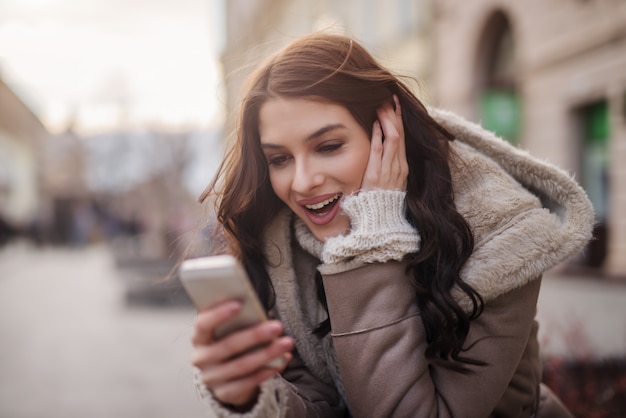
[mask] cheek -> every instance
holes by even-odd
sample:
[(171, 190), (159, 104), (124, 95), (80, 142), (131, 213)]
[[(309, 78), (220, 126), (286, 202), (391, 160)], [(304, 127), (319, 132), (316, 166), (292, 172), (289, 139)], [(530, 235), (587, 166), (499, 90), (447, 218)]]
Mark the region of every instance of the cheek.
[(278, 171), (274, 171), (270, 170), (269, 178), (273, 190), (279, 199), (286, 203), (287, 198), (289, 191), (289, 182), (284, 172)]
[(351, 183), (355, 184), (360, 188), (367, 165), (369, 158), (369, 149), (367, 152), (361, 151), (352, 159), (351, 164), (347, 164), (343, 167), (350, 176), (351, 174)]
[(343, 185), (344, 192), (352, 192), (360, 188), (365, 170), (367, 161), (363, 162), (359, 160), (349, 159), (351, 160), (341, 160), (325, 166), (328, 177)]

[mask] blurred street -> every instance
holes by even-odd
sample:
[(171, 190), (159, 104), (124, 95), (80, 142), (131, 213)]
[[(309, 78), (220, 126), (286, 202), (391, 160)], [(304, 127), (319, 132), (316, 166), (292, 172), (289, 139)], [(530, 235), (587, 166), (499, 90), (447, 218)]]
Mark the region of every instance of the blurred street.
[(198, 417), (203, 415), (191, 383), (190, 356), (190, 332), (195, 313), (189, 305), (159, 307), (126, 303), (124, 278), (116, 270), (113, 258), (104, 246), (77, 249), (59, 248), (37, 249), (24, 244), (18, 244), (0, 251), (0, 371), (0, 418), (83, 418)]
[[(39, 249), (19, 242), (0, 251), (0, 332), (2, 336), (0, 347), (0, 416), (9, 418), (160, 417), (201, 417), (202, 411), (191, 384), (189, 358), (191, 349), (189, 339), (194, 313), (190, 305), (183, 303), (164, 305), (128, 303), (128, 278), (117, 269), (112, 255), (105, 246), (94, 246), (81, 249), (57, 248)], [(582, 357), (597, 356), (623, 356), (626, 351), (626, 284), (570, 277), (547, 276), (540, 296), (539, 317), (542, 324), (540, 333), (544, 354)]]
[(544, 277), (539, 297), (537, 318), (540, 324), (539, 337), (542, 353), (547, 356), (559, 356), (581, 360), (615, 358), (624, 358), (626, 354), (626, 284), (625, 280), (591, 277), (558, 275), (547, 273)]

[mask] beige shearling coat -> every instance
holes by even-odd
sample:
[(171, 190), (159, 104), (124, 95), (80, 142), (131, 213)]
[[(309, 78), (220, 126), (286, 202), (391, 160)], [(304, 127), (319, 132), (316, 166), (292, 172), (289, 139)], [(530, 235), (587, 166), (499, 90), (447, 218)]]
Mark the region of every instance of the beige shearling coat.
[[(465, 375), (430, 364), (425, 358), (426, 337), (409, 276), (405, 275), (403, 262), (362, 264), (355, 261), (319, 266), (319, 260), (303, 250), (294, 238), (290, 211), (281, 212), (268, 227), (266, 238), (267, 267), (276, 293), (275, 315), (283, 321), (287, 333), (295, 338), (297, 352), (284, 374), (264, 382), (259, 400), (246, 417), (491, 417), (570, 416), (541, 383), (541, 365), (537, 340), (536, 305), (542, 273), (582, 248), (592, 235), (593, 211), (585, 193), (566, 173), (513, 147), (477, 126), (447, 112), (431, 110), (432, 116), (457, 138), (452, 144), (455, 156), (451, 163), (456, 206), (472, 228), (476, 249), (462, 270), (462, 276), (485, 300), (484, 314), (472, 322), (466, 344), (468, 357), (485, 361), (487, 366), (472, 366), (474, 373)], [(320, 341), (310, 331), (327, 316), (317, 299), (314, 278), (316, 267), (322, 274), (333, 332)], [(198, 390), (215, 417), (240, 416), (215, 401), (205, 387), (198, 383)], [(459, 292), (456, 297), (465, 308), (469, 304)]]

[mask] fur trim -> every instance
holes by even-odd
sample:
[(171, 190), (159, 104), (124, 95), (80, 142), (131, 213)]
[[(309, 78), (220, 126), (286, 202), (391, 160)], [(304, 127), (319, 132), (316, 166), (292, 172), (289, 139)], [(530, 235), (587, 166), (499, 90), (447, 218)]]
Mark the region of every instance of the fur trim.
[(459, 212), (465, 217), (475, 234), (476, 244), (475, 251), (462, 270), (462, 276), (487, 301), (525, 284), (539, 276), (545, 271), (582, 249), (591, 237), (594, 220), (593, 208), (584, 191), (567, 173), (549, 163), (541, 161), (476, 125), (446, 111), (430, 109), (431, 116), (456, 137), (453, 148), (459, 158), (452, 168), (455, 198)]
[(311, 332), (329, 315), (318, 300), (315, 277), (316, 269), (320, 263), (319, 259), (306, 252), (292, 237), (293, 212), (286, 208), (275, 217), (267, 228), (265, 250), (268, 263), (267, 269), (276, 294), (276, 315), (283, 323), (286, 332), (296, 340), (296, 346), (300, 357), (312, 374), (325, 383), (335, 386), (342, 397), (346, 400), (330, 333), (321, 340)]
[(332, 383), (332, 378), (327, 369), (325, 361), (318, 354), (324, 350), (323, 344), (318, 337), (312, 334), (312, 330), (325, 319), (327, 314), (318, 300), (315, 279), (316, 268), (319, 264), (319, 260), (304, 251), (300, 247), (294, 248), (291, 229), (293, 214), (289, 209), (285, 209), (274, 218), (268, 227), (266, 235), (268, 239), (265, 246), (268, 263), (267, 267), (276, 295), (277, 315), (283, 323), (287, 334), (292, 335), (295, 339), (299, 354), (306, 365), (323, 381), (327, 383)]
[(324, 247), (324, 243), (318, 240), (311, 232), (306, 224), (299, 218), (295, 218), (293, 222), (295, 235), (298, 242), (302, 248), (319, 259), (322, 260), (322, 254)]

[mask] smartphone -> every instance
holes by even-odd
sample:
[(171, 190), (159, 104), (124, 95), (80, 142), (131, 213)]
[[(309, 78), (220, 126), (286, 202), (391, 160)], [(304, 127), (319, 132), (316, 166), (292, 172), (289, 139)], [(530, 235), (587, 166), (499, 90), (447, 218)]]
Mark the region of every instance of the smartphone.
[[(233, 332), (249, 327), (267, 319), (265, 312), (258, 297), (251, 284), (244, 268), (236, 258), (230, 255), (220, 255), (190, 259), (183, 261), (179, 269), (179, 276), (183, 287), (198, 310), (210, 308), (226, 300), (239, 300), (242, 304), (242, 308), (237, 316), (217, 327), (214, 333), (216, 339), (222, 338)], [(284, 360), (282, 357), (271, 361), (267, 366), (276, 368), (281, 367)]]

